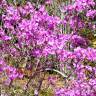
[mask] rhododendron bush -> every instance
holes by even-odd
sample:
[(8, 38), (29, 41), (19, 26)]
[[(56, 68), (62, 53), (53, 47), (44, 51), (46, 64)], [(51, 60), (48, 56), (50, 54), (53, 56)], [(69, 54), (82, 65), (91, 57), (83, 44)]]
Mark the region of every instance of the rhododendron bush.
[[(51, 5), (52, 7), (52, 0), (47, 0), (44, 2), (45, 4), (38, 5), (38, 6), (33, 3), (29, 2), (25, 2), (25, 4), (21, 5), (14, 4), (6, 2), (8, 1), (6, 0), (1, 0), (0, 7), (1, 14), (0, 19), (0, 74), (2, 78), (5, 78), (2, 83), (4, 86), (8, 86), (12, 87), (14, 81), (18, 79), (21, 79), (28, 78), (28, 82), (25, 85), (24, 91), (25, 90), (27, 90), (29, 86), (32, 79), (35, 79), (35, 77), (38, 77), (38, 84), (34, 89), (34, 96), (38, 96), (38, 93), (41, 88), (41, 87), (44, 77), (48, 71), (53, 71), (62, 76), (66, 82), (66, 84), (61, 88), (55, 88), (54, 95), (59, 96), (96, 96), (96, 49), (92, 47), (92, 43), (91, 41), (94, 37), (95, 39), (96, 29), (96, 1), (94, 0), (71, 0), (74, 2), (66, 6), (65, 5), (61, 11), (62, 12), (64, 16), (63, 17), (65, 18), (60, 18), (60, 17), (53, 14), (49, 14), (47, 10), (46, 5)], [(64, 28), (68, 28), (67, 27), (69, 28), (68, 32), (65, 32)], [(25, 74), (27, 70), (31, 74)]]

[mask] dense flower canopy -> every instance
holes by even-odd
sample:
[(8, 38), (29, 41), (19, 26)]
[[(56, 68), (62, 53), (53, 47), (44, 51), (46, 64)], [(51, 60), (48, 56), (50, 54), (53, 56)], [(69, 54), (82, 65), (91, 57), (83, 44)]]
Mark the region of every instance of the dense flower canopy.
[[(46, 58), (46, 60), (51, 56), (55, 57), (58, 63), (62, 65), (64, 65), (67, 61), (67, 68), (68, 68), (75, 71), (73, 71), (74, 77), (73, 75), (74, 79), (72, 82), (67, 88), (63, 88), (56, 90), (56, 96), (95, 96), (96, 94), (96, 66), (95, 68), (94, 64), (96, 61), (96, 49), (93, 48), (89, 46), (90, 40), (80, 34), (84, 31), (93, 32), (93, 34), (96, 30), (96, 25), (93, 21), (96, 16), (96, 9), (93, 8), (96, 6), (96, 2), (93, 0), (75, 0), (73, 4), (66, 7), (64, 7), (65, 12), (67, 12), (67, 14), (64, 18), (63, 20), (57, 16), (51, 15), (48, 14), (44, 5), (41, 5), (39, 9), (37, 11), (36, 8), (29, 2), (28, 2), (24, 5), (20, 6), (16, 6), (9, 4), (9, 5), (3, 0), (0, 6), (3, 11), (2, 16), (2, 23), (0, 27), (0, 72), (3, 73), (5, 72), (9, 81), (10, 80), (11, 81), (16, 79), (17, 78), (23, 78), (24, 73), (17, 71), (20, 69), (19, 68), (9, 64), (8, 63), (5, 56), (9, 56), (13, 58), (17, 62), (19, 58), (23, 59), (26, 57), (30, 62), (33, 58), (41, 60), (41, 58)], [(65, 34), (60, 31), (60, 26), (62, 25), (66, 27), (68, 23), (70, 30), (70, 34)], [(48, 67), (48, 65), (47, 64), (43, 65), (42, 63), (42, 69)], [(90, 72), (94, 76), (92, 77), (91, 77), (86, 73)], [(89, 63), (89, 62), (93, 63), (93, 66), (89, 64), (89, 65), (85, 62)], [(49, 4), (49, 1), (46, 2)], [(71, 60), (71, 63), (68, 62)], [(18, 65), (21, 66), (21, 63)]]

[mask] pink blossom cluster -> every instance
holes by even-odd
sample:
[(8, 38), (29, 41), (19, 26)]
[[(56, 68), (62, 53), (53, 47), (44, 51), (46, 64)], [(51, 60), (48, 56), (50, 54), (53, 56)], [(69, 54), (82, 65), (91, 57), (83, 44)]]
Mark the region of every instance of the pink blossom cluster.
[(85, 9), (89, 9), (91, 5), (92, 6), (95, 6), (95, 1), (93, 0), (72, 0), (74, 3), (72, 5), (68, 5), (67, 9), (70, 11), (75, 10), (79, 12), (81, 12), (85, 10)]
[[(96, 96), (96, 79), (94, 80), (90, 80), (89, 82), (91, 83), (89, 83), (85, 81), (75, 80), (73, 82), (69, 82), (72, 83), (66, 88), (60, 88), (56, 90), (55, 96)], [(71, 86), (70, 87), (70, 85), (71, 85)]]
[(90, 17), (93, 18), (96, 16), (96, 10), (88, 10), (88, 11), (86, 15), (86, 16), (90, 18)]
[[(96, 24), (92, 22), (92, 20), (94, 21), (95, 16), (96, 18), (96, 10), (95, 5), (96, 7), (96, 2), (93, 0), (75, 0), (73, 4), (68, 5), (65, 10), (66, 10), (67, 15), (64, 18), (64, 23), (63, 21), (65, 28), (68, 23), (70, 26), (71, 32), (76, 35), (72, 35), (70, 40), (71, 42), (71, 48), (74, 50), (70, 52), (70, 51), (67, 50), (67, 52), (63, 50), (59, 56), (61, 57), (59, 57), (61, 61), (65, 61), (64, 64), (70, 60), (70, 59), (74, 60), (67, 66), (67, 69), (71, 70), (72, 73), (75, 74), (76, 78), (71, 77), (69, 78), (73, 78), (69, 81), (69, 85), (68, 86), (64, 86), (64, 88), (60, 88), (55, 91), (55, 96), (95, 96), (96, 94), (96, 65), (95, 67), (93, 62), (92, 64), (93, 61), (96, 62), (96, 49), (95, 49), (91, 47), (87, 47), (89, 46), (87, 37), (86, 39), (78, 35), (79, 34), (84, 30), (86, 30), (92, 32), (96, 32), (93, 30), (96, 30), (95, 26)], [(91, 60), (92, 65), (88, 65)], [(88, 60), (87, 64), (86, 61), (86, 60)], [(74, 67), (74, 71), (72, 71), (73, 69)], [(94, 26), (94, 28), (91, 27)], [(73, 68), (72, 66), (73, 63)], [(87, 20), (87, 24), (86, 22)], [(69, 67), (70, 66), (72, 67)]]
[(74, 51), (77, 57), (81, 58), (82, 59), (88, 59), (90, 61), (96, 61), (96, 49), (94, 49), (89, 47), (86, 49), (82, 49), (84, 48), (76, 47), (78, 48), (74, 49)]
[[(86, 64), (85, 65), (86, 61), (91, 62), (94, 66), (94, 62), (96, 62), (96, 49), (89, 47), (89, 43), (88, 39), (83, 37), (84, 36), (80, 36), (79, 32), (86, 29), (89, 31), (94, 31), (95, 27), (93, 28), (95, 24), (91, 21), (89, 17), (95, 17), (95, 10), (90, 12), (91, 8), (95, 6), (95, 2), (92, 0), (75, 0), (74, 4), (67, 6), (67, 9), (68, 13), (64, 18), (64, 20), (61, 20), (58, 16), (50, 15), (48, 13), (45, 9), (45, 5), (41, 5), (40, 8), (36, 9), (30, 2), (28, 2), (24, 5), (20, 6), (16, 6), (2, 2), (0, 6), (3, 10), (2, 17), (1, 22), (2, 20), (2, 23), (0, 27), (0, 55), (3, 59), (5, 55), (9, 56), (13, 58), (17, 61), (19, 62), (18, 58), (19, 59), (25, 59), (25, 56), (30, 61), (26, 60), (27, 64), (29, 64), (29, 62), (33, 60), (33, 58), (41, 60), (41, 58), (48, 60), (48, 62), (44, 64), (40, 63), (43, 66), (42, 69), (46, 68), (47, 64), (49, 62), (53, 62), (53, 59), (49, 56), (57, 57), (56, 58), (57, 63), (61, 64), (62, 63), (67, 65), (71, 70), (74, 75), (73, 77), (74, 79), (70, 85), (67, 88), (65, 87), (56, 91), (56, 96), (95, 96), (96, 94), (96, 89), (95, 91), (96, 85), (96, 77), (95, 79), (96, 72), (96, 68), (90, 65)], [(10, 80), (14, 80), (17, 78), (23, 78), (22, 74), (18, 72), (18, 68), (15, 68), (15, 66), (11, 66), (1, 59), (0, 60), (0, 73), (5, 72), (6, 74)], [(65, 34), (61, 33), (60, 29), (60, 25), (63, 25), (63, 23), (66, 27), (67, 23), (69, 23), (70, 31), (71, 34)], [(91, 71), (89, 72), (91, 73), (86, 75), (86, 71)], [(34, 63), (31, 62), (33, 67), (36, 63), (37, 62)], [(81, 18), (86, 17), (83, 19)], [(50, 61), (49, 57), (51, 58)], [(53, 66), (52, 63), (51, 66)], [(83, 13), (84, 10), (84, 15)], [(20, 66), (21, 62), (19, 65)], [(40, 66), (41, 69), (41, 65)]]
[(4, 72), (5, 76), (7, 76), (7, 79), (11, 81), (16, 79), (17, 78), (23, 78), (23, 74), (18, 72), (18, 70), (14, 67), (7, 65), (3, 59), (0, 59), (0, 71), (2, 74), (2, 76)]
[[(95, 28), (91, 27), (96, 25), (96, 23), (93, 23), (92, 20), (94, 21), (94, 20), (96, 16), (96, 8), (95, 10), (96, 2), (93, 0), (72, 0), (73, 2), (74, 3), (70, 4), (69, 5), (64, 7), (64, 12), (68, 14), (64, 17), (64, 22), (63, 22), (65, 26), (68, 24), (69, 24), (71, 29), (72, 29), (73, 32), (78, 32), (79, 31), (80, 33), (80, 30), (87, 29), (91, 31), (94, 31), (94, 29)], [(96, 31), (96, 28), (95, 29)]]

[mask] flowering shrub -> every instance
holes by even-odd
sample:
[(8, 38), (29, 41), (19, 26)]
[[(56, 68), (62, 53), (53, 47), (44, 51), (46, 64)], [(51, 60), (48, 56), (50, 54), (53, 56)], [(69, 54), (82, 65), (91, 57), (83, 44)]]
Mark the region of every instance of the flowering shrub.
[[(22, 80), (25, 76), (24, 72), (21, 70), (20, 72), (20, 68), (26, 69), (31, 71), (31, 73), (29, 77), (29, 80), (26, 85), (28, 88), (29, 82), (30, 84), (31, 79), (35, 78), (36, 74), (39, 78), (40, 73), (45, 74), (46, 71), (55, 69), (55, 72), (61, 74), (65, 74), (69, 75), (65, 78), (69, 80), (68, 85), (69, 86), (64, 86), (64, 88), (58, 89), (55, 94), (57, 96), (95, 96), (96, 94), (96, 89), (95, 91), (96, 83), (96, 68), (95, 64), (96, 60), (96, 49), (90, 47), (90, 39), (83, 35), (82, 34), (87, 31), (89, 33), (87, 34), (92, 33), (93, 34), (96, 30), (96, 25), (93, 21), (96, 16), (96, 10), (94, 9), (96, 4), (94, 0), (75, 0), (73, 4), (68, 6), (64, 9), (67, 14), (64, 18), (63, 20), (58, 17), (59, 16), (49, 15), (44, 5), (40, 5), (40, 8), (36, 9), (34, 5), (29, 2), (21, 6), (11, 5), (13, 4), (7, 4), (7, 2), (3, 0), (0, 6), (1, 8), (2, 14), (0, 30), (0, 57), (1, 55), (0, 64), (0, 71), (1, 73), (5, 73), (5, 76), (7, 76), (7, 81), (8, 81), (12, 82), (8, 85), (12, 84), (13, 81), (18, 78), (22, 78)], [(61, 32), (60, 27), (62, 24), (65, 28), (68, 24), (70, 28), (70, 34), (65, 34)], [(64, 69), (65, 66), (67, 70), (67, 71), (71, 71), (71, 74), (67, 74)], [(37, 89), (36, 93), (37, 95), (41, 85), (39, 85)], [(8, 59), (9, 56), (12, 60), (11, 65)], [(50, 4), (48, 0), (46, 4)], [(69, 83), (72, 82), (71, 84)]]

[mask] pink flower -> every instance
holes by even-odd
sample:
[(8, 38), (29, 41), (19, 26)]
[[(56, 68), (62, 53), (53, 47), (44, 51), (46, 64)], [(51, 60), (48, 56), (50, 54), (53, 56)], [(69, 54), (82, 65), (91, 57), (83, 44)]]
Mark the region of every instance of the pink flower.
[(87, 14), (86, 15), (87, 17), (94, 18), (96, 15), (96, 10), (88, 10)]
[(4, 36), (3, 39), (6, 40), (11, 40), (13, 38), (9, 36)]

